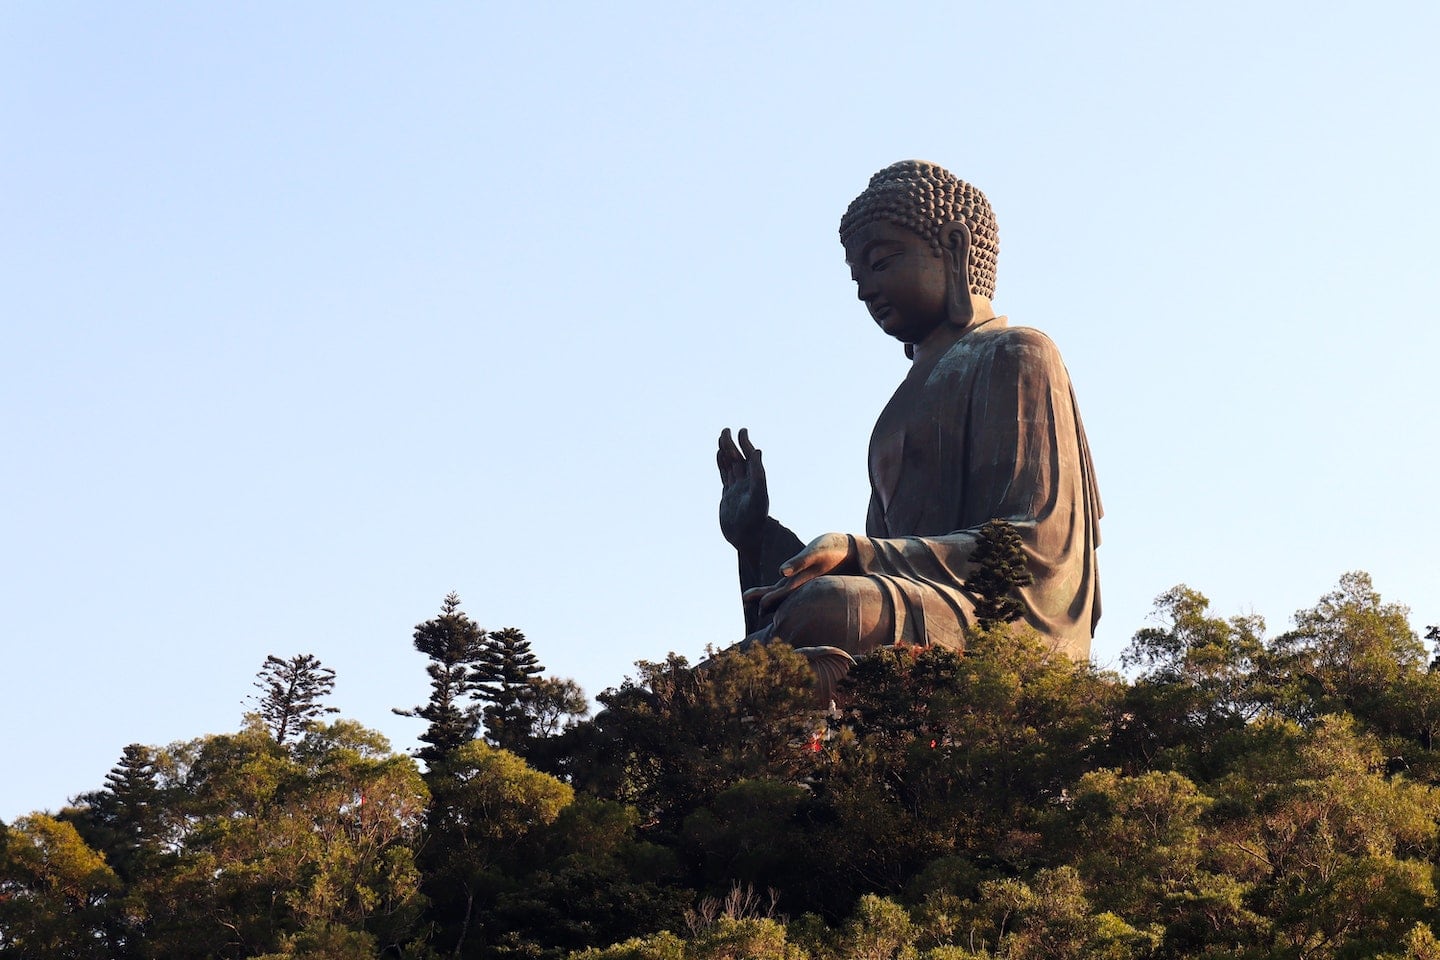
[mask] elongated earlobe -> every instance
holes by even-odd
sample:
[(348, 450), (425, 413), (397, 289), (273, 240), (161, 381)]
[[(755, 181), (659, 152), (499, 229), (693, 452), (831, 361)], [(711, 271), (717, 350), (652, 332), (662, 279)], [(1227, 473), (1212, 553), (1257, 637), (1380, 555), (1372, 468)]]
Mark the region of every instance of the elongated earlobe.
[(939, 240), (947, 272), (947, 319), (950, 324), (963, 328), (973, 321), (975, 311), (971, 296), (969, 269), (970, 232), (964, 223), (956, 221), (945, 225), (940, 229)]

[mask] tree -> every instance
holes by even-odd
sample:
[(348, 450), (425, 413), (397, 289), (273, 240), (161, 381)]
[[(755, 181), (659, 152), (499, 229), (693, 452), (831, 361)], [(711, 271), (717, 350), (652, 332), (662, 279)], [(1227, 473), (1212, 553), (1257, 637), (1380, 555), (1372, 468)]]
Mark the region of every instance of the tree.
[(121, 888), (118, 879), (106, 864), (103, 856), (86, 844), (73, 825), (43, 814), (32, 814), (0, 832), (0, 957), (30, 960), (76, 960), (111, 957), (114, 952), (103, 934), (108, 924), (106, 901)]
[(1358, 732), (1352, 716), (1322, 716), (1304, 726), (1275, 717), (1263, 717), (1246, 729), (1247, 749), (1211, 787), (1216, 801), (1204, 844), (1226, 874), (1251, 886), (1244, 900), (1268, 920), (1267, 955), (1323, 958), (1373, 956), (1381, 947), (1397, 945), (1417, 921), (1433, 915), (1435, 896), (1433, 877), (1440, 790), (1383, 774), (1382, 753), (1374, 737)]
[(1033, 583), (1035, 578), (1028, 568), (1022, 539), (1011, 523), (993, 518), (982, 526), (972, 561), (978, 569), (967, 579), (967, 585), (978, 597), (974, 612), (979, 626), (987, 628), (1017, 620), (1024, 614), (1025, 605), (1018, 595), (1018, 590)]
[(493, 745), (522, 754), (532, 733), (534, 718), (526, 707), (532, 682), (545, 672), (532, 650), (530, 644), (522, 632), (512, 627), (490, 632), (482, 645), (479, 660), (472, 669), (471, 678), (478, 699), (485, 702), (483, 717), (487, 738)]
[(540, 676), (531, 678), (521, 704), (529, 719), (530, 738), (522, 745), (522, 754), (529, 763), (544, 772), (555, 773), (564, 767), (565, 734), (586, 717), (589, 707), (588, 699), (580, 686), (573, 679)]
[(814, 675), (804, 657), (780, 642), (720, 653), (699, 669), (692, 669), (684, 657), (671, 653), (664, 662), (637, 662), (639, 676), (597, 696), (604, 708), (592, 719), (571, 727), (563, 739), (568, 753), (561, 768), (578, 787), (639, 807), (642, 817), (667, 833), (678, 830), (685, 816), (739, 781), (762, 777), (796, 781), (815, 766), (818, 755), (810, 750), (819, 715), (813, 704)]
[(939, 647), (875, 650), (857, 663), (843, 685), (849, 699), (837, 734), (823, 754), (834, 758), (813, 777), (817, 811), (811, 818), (826, 825), (811, 841), (813, 862), (831, 867), (805, 907), (833, 917), (864, 892), (897, 893), (929, 863), (948, 855), (984, 859), (1019, 870), (1039, 852), (1039, 824), (1046, 810), (1060, 803), (1102, 752), (1120, 690), (1113, 680), (1054, 652), (1028, 628), (1002, 625), (972, 634), (962, 655)]
[(529, 683), (523, 703), (530, 718), (532, 735), (537, 738), (556, 738), (576, 722), (584, 718), (588, 712), (588, 701), (583, 690), (572, 678), (534, 677)]
[(175, 817), (185, 825), (176, 854), (161, 869), (138, 878), (132, 889), (145, 921), (137, 936), (150, 956), (238, 958), (300, 950), (306, 942), (367, 941), (391, 953), (413, 938), (423, 905), (414, 857), (428, 793), (412, 757), (392, 753), (383, 737), (350, 721), (310, 724), (302, 739), (286, 750), (257, 722), (236, 734), (209, 736), (167, 748), (157, 761), (176, 782), (168, 792)]
[(468, 701), (476, 689), (471, 670), (481, 659), (485, 632), (460, 610), (460, 598), (453, 591), (444, 599), (440, 616), (415, 626), (414, 647), (432, 660), (426, 670), (431, 679), (431, 696), (427, 704), (407, 710), (395, 709), (395, 714), (429, 720), (429, 728), (418, 738), (429, 745), (418, 750), (418, 756), (432, 768), (476, 737), (479, 728), (480, 707)]
[(288, 797), (284, 814), (306, 822), (319, 839), (304, 886), (291, 892), (291, 901), (306, 935), (328, 937), (338, 931), (352, 937), (361, 931), (374, 937), (380, 947), (391, 951), (409, 939), (421, 915), (420, 876), (413, 860), (429, 795), (413, 758), (392, 752), (387, 738), (352, 721), (340, 720), (333, 723), (312, 725), (294, 751), (299, 768), (294, 794)]
[[(536, 831), (521, 857), (512, 857), (508, 887), (484, 910), (483, 927), (500, 933), (512, 948), (527, 942), (543, 951), (562, 949), (576, 950), (666, 929), (679, 929), (695, 899), (694, 891), (677, 882), (681, 867), (671, 851), (637, 838), (640, 816), (634, 808), (577, 793), (575, 801), (563, 809), (553, 824)], [(533, 946), (529, 952), (515, 951), (518, 955), (536, 956)], [(489, 953), (499, 953), (492, 942)]]
[(1265, 653), (1263, 618), (1253, 614), (1225, 619), (1209, 615), (1210, 602), (1202, 593), (1180, 584), (1157, 597), (1151, 618), (1157, 625), (1139, 629), (1120, 659), (1124, 666), (1141, 668), (1135, 683), (1125, 691), (1126, 701), (1114, 740), (1132, 772), (1163, 763), (1186, 767), (1210, 762), (1215, 751), (1224, 745), (1224, 736), (1238, 730), (1257, 715), (1268, 697), (1257, 668)]
[(989, 908), (992, 923), (989, 933), (999, 955), (1014, 960), (1059, 960), (1099, 958), (1122, 960), (1151, 954), (1146, 938), (1113, 914), (1093, 911), (1082, 880), (1071, 866), (1038, 870), (1029, 881), (1011, 880), (987, 881), (980, 883), (980, 904)]
[(845, 925), (840, 934), (840, 944), (845, 956), (857, 960), (903, 960), (914, 956), (913, 944), (917, 933), (907, 911), (899, 903), (870, 893), (860, 897), (853, 916)]
[(319, 701), (331, 693), (335, 683), (335, 670), (322, 666), (319, 659), (309, 654), (297, 654), (286, 661), (274, 655), (268, 655), (253, 685), (264, 693), (258, 700), (258, 712), (277, 743), (283, 745), (288, 737), (298, 735), (305, 725), (327, 714), (338, 712), (338, 708), (321, 705)]
[(1408, 623), (1409, 609), (1401, 604), (1383, 603), (1368, 574), (1356, 570), (1342, 576), (1336, 589), (1323, 597), (1314, 607), (1296, 612), (1294, 629), (1277, 638), (1270, 647), (1267, 668), (1276, 691), (1277, 710), (1305, 724), (1328, 713), (1350, 712), (1363, 723), (1372, 722), (1385, 707), (1388, 693), (1403, 675), (1425, 668), (1425, 648)]
[(534, 834), (551, 824), (574, 799), (574, 789), (554, 778), (534, 770), (513, 754), (474, 739), (452, 752), (432, 770), (431, 783), (433, 798), (428, 819), (424, 867), (426, 891), (435, 905), (430, 917), (438, 928), (438, 944), (455, 956), (482, 955), (488, 943), (467, 943), (478, 928), (480, 907), (505, 886), (506, 874), (514, 872)]
[(105, 777), (106, 787), (75, 797), (75, 805), (62, 813), (61, 818), (73, 823), (87, 842), (105, 856), (107, 862), (122, 880), (128, 882), (154, 866), (154, 860), (161, 855), (165, 841), (165, 799), (156, 765), (156, 751), (152, 748), (137, 743), (126, 746), (118, 763)]
[(1072, 795), (1070, 805), (1057, 820), (1059, 842), (1072, 848), (1071, 856), (1099, 904), (1133, 920), (1177, 926), (1186, 914), (1208, 913), (1216, 929), (1210, 935), (1219, 942), (1221, 929), (1237, 926), (1241, 917), (1216, 917), (1215, 905), (1207, 900), (1215, 885), (1212, 876), (1202, 872), (1201, 816), (1212, 803), (1190, 780), (1178, 773), (1150, 771), (1130, 778), (1112, 770), (1097, 770), (1082, 776)]

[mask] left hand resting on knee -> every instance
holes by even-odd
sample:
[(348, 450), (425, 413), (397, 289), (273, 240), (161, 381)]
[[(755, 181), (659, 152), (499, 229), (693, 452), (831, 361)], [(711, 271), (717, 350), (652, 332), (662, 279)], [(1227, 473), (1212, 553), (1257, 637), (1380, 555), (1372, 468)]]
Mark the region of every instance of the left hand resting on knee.
[(851, 557), (852, 541), (848, 534), (826, 533), (813, 540), (799, 553), (781, 565), (782, 578), (777, 584), (752, 588), (743, 594), (742, 599), (747, 606), (758, 601), (760, 613), (767, 616), (796, 590), (813, 580), (841, 569)]

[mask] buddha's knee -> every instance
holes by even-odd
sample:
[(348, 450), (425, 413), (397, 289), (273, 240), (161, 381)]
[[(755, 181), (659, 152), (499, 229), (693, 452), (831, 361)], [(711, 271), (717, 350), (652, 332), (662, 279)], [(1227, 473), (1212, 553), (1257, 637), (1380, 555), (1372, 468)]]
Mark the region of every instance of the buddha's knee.
[(780, 605), (774, 617), (773, 636), (795, 647), (832, 646), (849, 649), (855, 645), (856, 619), (852, 614), (853, 592), (848, 577), (825, 576), (816, 579), (799, 588)]

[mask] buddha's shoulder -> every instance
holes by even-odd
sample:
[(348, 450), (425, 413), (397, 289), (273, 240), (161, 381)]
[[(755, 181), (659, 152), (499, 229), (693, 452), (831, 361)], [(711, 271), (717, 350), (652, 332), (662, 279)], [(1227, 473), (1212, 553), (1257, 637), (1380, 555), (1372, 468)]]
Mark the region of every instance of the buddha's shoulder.
[(1003, 324), (986, 324), (974, 331), (966, 340), (972, 340), (972, 346), (991, 356), (1005, 356), (1035, 359), (1041, 357), (1058, 359), (1058, 351), (1052, 340), (1042, 331), (1028, 327)]

